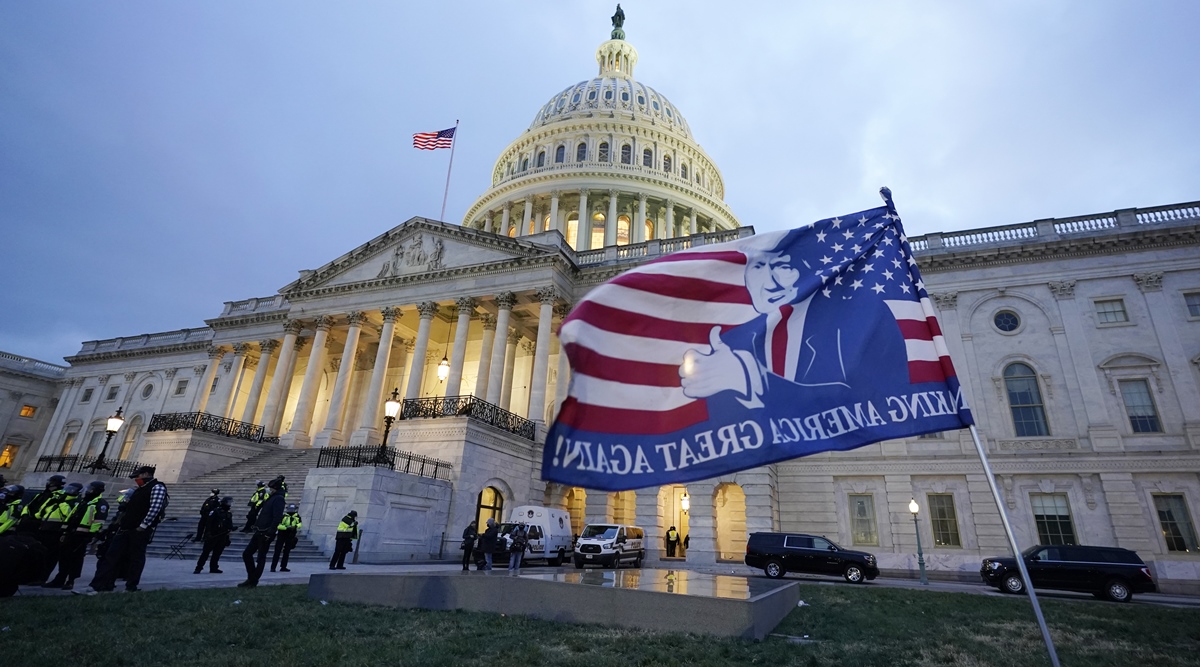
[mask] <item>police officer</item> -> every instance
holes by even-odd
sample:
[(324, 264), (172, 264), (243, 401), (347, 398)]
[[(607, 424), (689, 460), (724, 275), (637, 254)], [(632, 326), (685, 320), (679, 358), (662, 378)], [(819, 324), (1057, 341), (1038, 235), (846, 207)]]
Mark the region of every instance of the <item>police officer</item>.
[(94, 481), (89, 484), (81, 501), (76, 504), (66, 522), (60, 554), (58, 575), (44, 587), (60, 587), (64, 590), (72, 590), (74, 581), (80, 577), (88, 545), (103, 527), (109, 512), (109, 502), (102, 497), (106, 485), (100, 481)]
[(228, 496), (221, 499), (217, 506), (209, 516), (204, 545), (194, 571), (195, 575), (201, 573), (211, 554), (211, 560), (209, 564), (209, 573), (222, 573), (219, 567), (219, 559), (225, 548), (231, 543), (230, 534), (234, 528), (232, 513), (232, 506), (233, 498)]
[(357, 521), (357, 514), (356, 510), (351, 510), (338, 525), (336, 536), (334, 553), (330, 561), (329, 570), (346, 570), (344, 565), (346, 554), (353, 552), (353, 541), (359, 538), (359, 529)]
[(273, 479), (267, 486), (267, 496), (261, 505), (261, 509), (257, 514), (250, 543), (243, 553), (243, 560), (247, 573), (247, 580), (238, 584), (239, 587), (256, 587), (264, 570), (267, 553), (284, 515), (284, 500), (279, 482)]
[(17, 530), (24, 533), (37, 534), (42, 520), (37, 516), (42, 509), (55, 495), (59, 494), (65, 483), (65, 478), (61, 475), (53, 475), (48, 479), (44, 490), (36, 494), (23, 508)]
[(22, 508), (21, 501), (25, 491), (24, 487), (20, 485), (9, 485), (0, 490), (0, 535), (7, 534), (14, 530), (19, 521)]
[(666, 539), (667, 557), (674, 557), (678, 546), (680, 542), (680, 538), (679, 533), (675, 526), (672, 525), (667, 532)]
[(67, 485), (44, 505), (36, 516), (41, 521), (36, 538), (47, 548), (47, 557), (43, 564), (43, 586), (50, 587), (45, 582), (58, 564), (62, 551), (62, 539), (66, 532), (66, 525), (68, 520), (79, 501), (83, 486), (76, 481)]
[(150, 466), (141, 466), (131, 476), (136, 485), (120, 518), (109, 545), (105, 559), (99, 563), (95, 575), (87, 589), (74, 593), (91, 595), (114, 590), (116, 579), (123, 573), (125, 580), (125, 590), (131, 592), (139, 590), (138, 586), (144, 568), (146, 549), (159, 522), (164, 518), (169, 501), (169, 496), (165, 484), (154, 477), (155, 469)]
[(294, 504), (289, 504), (278, 528), (271, 568), (271, 572), (275, 572), (277, 567), (280, 563), (282, 553), (282, 565), (279, 569), (283, 572), (289, 572), (288, 563), (290, 552), (296, 545), (298, 540), (297, 535), (299, 530), (302, 526), (302, 520), (298, 513), (298, 507)]
[(247, 504), (250, 509), (247, 515), (247, 522), (241, 532), (252, 532), (262, 505), (267, 498), (268, 492), (265, 483), (261, 480), (256, 481), (256, 489), (252, 494)]
[(285, 481), (284, 475), (278, 475), (275, 479), (280, 485), (281, 492), (286, 501), (288, 494), (288, 487)]
[(207, 523), (210, 514), (219, 506), (221, 501), (219, 489), (212, 489), (211, 495), (202, 504), (200, 511), (200, 517), (193, 542), (203, 542)]

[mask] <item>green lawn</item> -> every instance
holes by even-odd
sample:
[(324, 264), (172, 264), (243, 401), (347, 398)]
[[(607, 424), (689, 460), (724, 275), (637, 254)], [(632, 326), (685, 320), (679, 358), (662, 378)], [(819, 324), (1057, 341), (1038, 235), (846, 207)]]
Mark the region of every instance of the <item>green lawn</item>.
[[(84, 597), (19, 597), (0, 601), (0, 662), (6, 665), (256, 665), (485, 665), (489, 667), (680, 665), (1038, 665), (1049, 664), (1028, 604), (1024, 599), (841, 585), (802, 585), (802, 597), (809, 606), (796, 609), (775, 632), (817, 640), (803, 646), (773, 637), (761, 642), (649, 633), (465, 612), (411, 611), (318, 602), (307, 598), (303, 586), (272, 586), (255, 590), (223, 589), (145, 592)], [(1064, 666), (1200, 665), (1200, 610), (1080, 601), (1049, 600), (1042, 602)]]

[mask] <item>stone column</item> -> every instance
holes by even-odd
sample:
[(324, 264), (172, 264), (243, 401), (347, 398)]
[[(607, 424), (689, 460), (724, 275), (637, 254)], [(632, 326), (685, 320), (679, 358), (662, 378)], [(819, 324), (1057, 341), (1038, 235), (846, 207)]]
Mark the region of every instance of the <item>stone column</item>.
[[(559, 339), (559, 354), (557, 368), (557, 380), (555, 390), (555, 408), (554, 413), (556, 416), (567, 396), (570, 377), (570, 369), (569, 360), (565, 348)], [(556, 335), (561, 325), (562, 321), (569, 313), (571, 307), (567, 304), (559, 304), (554, 307), (554, 315), (559, 321), (556, 330)]]
[(283, 403), (286, 399), (290, 383), (290, 374), (291, 363), (296, 351), (296, 343), (298, 335), (302, 327), (301, 323), (295, 320), (288, 320), (284, 326), (285, 334), (268, 394), (262, 417), (262, 422), (268, 434), (277, 434), (279, 420), (281, 416)]
[(515, 364), (516, 350), (517, 345), (521, 338), (520, 334), (514, 330), (510, 330), (507, 339), (503, 368), (503, 377), (501, 385), (500, 406), (506, 410), (510, 410), (510, 405)]
[(470, 322), (475, 312), (475, 300), (470, 297), (461, 297), (456, 301), (457, 313), (457, 324), (446, 389), (446, 397), (460, 395), (467, 342)]
[(276, 420), (272, 427), (272, 432), (283, 434), (282, 429), (282, 424), (287, 411), (287, 407), (288, 399), (291, 393), (291, 386), (294, 380), (296, 369), (301, 351), (305, 348), (309, 341), (303, 337), (297, 337), (294, 346), (294, 353), (291, 357), (289, 366), (285, 375), (285, 385), (283, 389), (282, 398)]
[(499, 233), (502, 235), (507, 235), (509, 230), (512, 202), (505, 202), (502, 209), (501, 229)]
[[(521, 344), (521, 348), (530, 359), (527, 369), (527, 373), (526, 380), (522, 387), (522, 396), (526, 398), (525, 417), (531, 420), (535, 419), (535, 415), (531, 414), (530, 405), (531, 392), (533, 383), (533, 364), (536, 348), (536, 344), (534, 340), (525, 339)], [(509, 407), (510, 411), (516, 411)]]
[(530, 226), (532, 218), (533, 204), (533, 196), (527, 196), (524, 201), (524, 206), (522, 218), (522, 225), (517, 234), (518, 237), (526, 236), (530, 234)]
[(588, 189), (581, 189), (579, 192), (579, 208), (577, 232), (576, 250), (580, 252), (586, 251), (591, 249), (591, 228), (592, 222), (590, 212), (588, 208)]
[(381, 311), (383, 322), (380, 334), (380, 340), (362, 409), (359, 426), (352, 435), (349, 444), (351, 446), (362, 446), (378, 444), (378, 437), (377, 427), (379, 411), (382, 403), (382, 395), (391, 353), (396, 321), (401, 316), (401, 309), (396, 307), (383, 307)]
[(551, 200), (549, 213), (551, 229), (559, 230), (563, 235), (565, 239), (565, 230), (559, 221), (558, 212), (559, 200), (561, 192), (557, 190), (551, 191)]
[(633, 237), (636, 243), (644, 242), (647, 240), (645, 236), (645, 223), (647, 216), (647, 195), (643, 193), (638, 195), (638, 203), (637, 218), (633, 227)]
[(494, 218), (494, 213), (490, 210), (486, 212), (485, 219), (485, 228), (487, 232), (491, 233), (495, 233)]
[(356, 364), (357, 350), (364, 314), (358, 311), (348, 313), (348, 331), (324, 427), (314, 440), (314, 447), (339, 446), (343, 445), (342, 428), (347, 392), (351, 382)]
[(544, 421), (546, 390), (550, 344), (552, 329), (553, 308), (558, 296), (553, 286), (538, 290), (537, 295), (541, 303), (540, 309), (535, 353), (533, 365), (528, 412), (528, 418), (535, 421)]
[(516, 295), (511, 292), (502, 292), (496, 296), (496, 302), (499, 309), (496, 324), (497, 335), (501, 338), (493, 342), (489, 364), (489, 377), (487, 388), (486, 401), (495, 405), (501, 405), (502, 401), (505, 373), (506, 346), (503, 341), (509, 330), (508, 326), (512, 309), (516, 302)]
[(605, 222), (605, 246), (608, 247), (616, 245), (617, 233), (618, 202), (618, 192), (614, 189), (608, 190), (608, 211)]
[(269, 366), (270, 359), (275, 349), (279, 347), (278, 339), (265, 339), (260, 342), (260, 358), (252, 382), (246, 405), (243, 411), (241, 421), (248, 423), (255, 423), (255, 418)]
[(688, 482), (687, 489), (691, 500), (688, 520), (688, 547), (686, 551), (686, 558), (689, 563), (700, 563), (711, 564), (716, 562), (717, 553), (715, 529), (715, 484), (710, 480), (700, 482)]
[(666, 200), (666, 210), (665, 214), (666, 218), (666, 238), (675, 238), (677, 234), (674, 217), (674, 210), (675, 202), (672, 200)]
[(474, 395), (478, 398), (485, 400), (488, 391), (490, 378), (490, 366), (497, 322), (496, 318), (488, 314), (482, 314), (481, 319), (483, 329), (476, 385)]
[(665, 555), (665, 544), (664, 539), (666, 528), (663, 524), (662, 509), (659, 501), (660, 487), (650, 487), (636, 490), (635, 495), (635, 519), (638, 526), (644, 529), (644, 537), (643, 544), (647, 558), (660, 559)]
[[(219, 347), (211, 346), (207, 349), (209, 361), (198, 389), (194, 412), (204, 412), (208, 404), (213, 381), (217, 371), (220, 360), (225, 353), (224, 349)], [(104, 399), (101, 395), (96, 402)], [(84, 426), (85, 428), (89, 425), (85, 422)]]
[(329, 331), (333, 323), (332, 317), (322, 316), (315, 320), (316, 331), (306, 370), (289, 432), (281, 438), (281, 445), (286, 448), (308, 448), (311, 443), (309, 434), (316, 398), (325, 361), (326, 344)]
[(698, 232), (698, 227), (697, 214), (694, 208), (690, 210), (689, 219), (689, 235), (696, 235)]
[(612, 494), (608, 492), (588, 490), (585, 500), (585, 523), (607, 523), (613, 520), (613, 511)]
[(432, 319), (438, 311), (438, 305), (434, 302), (422, 302), (418, 307), (420, 319), (414, 351), (412, 356), (410, 374), (406, 390), (404, 396), (409, 399), (419, 398), (421, 394)]
[(238, 343), (233, 346), (233, 359), (224, 364), (226, 372), (226, 381), (218, 387), (217, 398), (212, 401), (212, 407), (217, 411), (213, 413), (225, 418), (232, 418), (231, 411), (233, 404), (236, 399), (235, 389), (246, 359), (246, 354), (249, 350), (249, 346), (244, 343)]

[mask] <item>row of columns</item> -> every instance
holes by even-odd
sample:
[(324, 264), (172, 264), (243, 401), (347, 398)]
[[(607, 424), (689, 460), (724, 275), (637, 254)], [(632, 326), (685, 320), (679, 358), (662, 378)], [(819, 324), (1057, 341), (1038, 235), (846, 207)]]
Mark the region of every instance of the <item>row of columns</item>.
[[(411, 342), (411, 360), (392, 358), (397, 323), (402, 311), (397, 307), (383, 307), (380, 341), (365, 389), (365, 401), (358, 424), (346, 424), (346, 409), (353, 384), (362, 327), (367, 318), (361, 311), (350, 312), (344, 316), (347, 334), (330, 395), (328, 412), (319, 431), (312, 423), (326, 361), (329, 332), (341, 318), (323, 315), (308, 323), (315, 332), (289, 429), (280, 433), (299, 357), (308, 340), (300, 335), (305, 325), (293, 319), (285, 323), (283, 341), (270, 339), (259, 342), (261, 352), (240, 421), (254, 422), (267, 378), (272, 352), (279, 350), (260, 419), (268, 434), (280, 434), (281, 444), (290, 447), (375, 444), (379, 441), (378, 430), (389, 368), (410, 364), (402, 399), (421, 396), (433, 319), (441, 309), (435, 301), (417, 304), (419, 319), (416, 336)], [(477, 299), (465, 296), (455, 301), (455, 329), (445, 396), (461, 394), (470, 324), (477, 316), (484, 326), (474, 395), (508, 410), (511, 406), (517, 348), (523, 336), (509, 327), (518, 296), (509, 291), (496, 295), (497, 315), (477, 314)], [(546, 400), (554, 320), (564, 318), (568, 310), (555, 289), (546, 286), (535, 293), (539, 302), (536, 340), (528, 345), (533, 358), (529, 388), (528, 419), (542, 421)], [(206, 366), (193, 410), (231, 417), (237, 393), (236, 380), (242, 377), (252, 345), (240, 343), (233, 345), (233, 361), (226, 364), (226, 381), (209, 395), (219, 362), (228, 350), (216, 347), (209, 349), (210, 363)], [(559, 357), (557, 403), (565, 399), (568, 367), (564, 354)]]
[[(629, 243), (641, 243), (646, 241), (645, 224), (649, 214), (649, 195), (645, 193), (631, 195), (608, 189), (604, 231), (604, 246), (617, 245), (617, 223), (620, 215), (625, 214), (631, 218)], [(514, 220), (514, 206), (521, 206), (521, 222), (516, 227), (516, 237), (522, 237), (530, 234), (531, 221), (540, 220), (542, 208), (536, 205), (534, 195), (527, 195), (523, 200), (505, 202), (496, 210), (487, 210), (474, 225), (491, 233), (506, 235)], [(672, 238), (700, 233), (700, 217), (694, 206), (687, 208), (681, 225), (676, 225), (675, 209), (679, 206), (674, 200), (666, 199), (657, 204), (654, 238)], [(578, 191), (577, 208), (579, 215), (575, 247), (577, 251), (591, 250), (592, 209), (588, 206), (590, 190), (585, 188)], [(567, 215), (559, 215), (564, 192), (554, 189), (550, 193), (549, 212), (549, 229), (555, 229), (567, 237)], [(637, 204), (635, 217), (631, 198), (636, 197)], [(621, 199), (626, 199), (627, 206), (621, 207)], [(542, 231), (540, 223), (533, 233)]]

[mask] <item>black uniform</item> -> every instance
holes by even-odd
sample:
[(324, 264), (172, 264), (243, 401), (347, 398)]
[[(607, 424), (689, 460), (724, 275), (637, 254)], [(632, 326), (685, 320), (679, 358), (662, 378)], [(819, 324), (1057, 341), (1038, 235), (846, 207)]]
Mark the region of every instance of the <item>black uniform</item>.
[(123, 572), (128, 592), (137, 590), (145, 563), (145, 551), (152, 538), (154, 529), (164, 516), (169, 499), (165, 484), (152, 477), (133, 491), (119, 520), (116, 530), (111, 539), (104, 560), (100, 562), (90, 587), (97, 592), (113, 590), (118, 573)]
[(247, 580), (238, 585), (244, 587), (252, 587), (256, 586), (264, 571), (268, 551), (284, 513), (285, 500), (281, 491), (275, 489), (259, 507), (250, 542), (242, 554), (247, 573)]
[(200, 573), (211, 555), (209, 563), (210, 573), (221, 573), (219, 566), (219, 559), (224, 550), (231, 542), (230, 534), (234, 529), (232, 512), (218, 503), (217, 507), (212, 511), (207, 519), (206, 533), (203, 547), (195, 568), (194, 573)]
[(465, 571), (469, 570), (469, 566), (474, 549), (474, 545), (478, 535), (474, 521), (463, 531), (461, 548), (464, 552), (462, 560), (462, 569)]
[(220, 501), (218, 494), (214, 494), (205, 500), (200, 510), (200, 515), (195, 536), (194, 541), (199, 542), (204, 541), (206, 530), (210, 515), (220, 506)]

